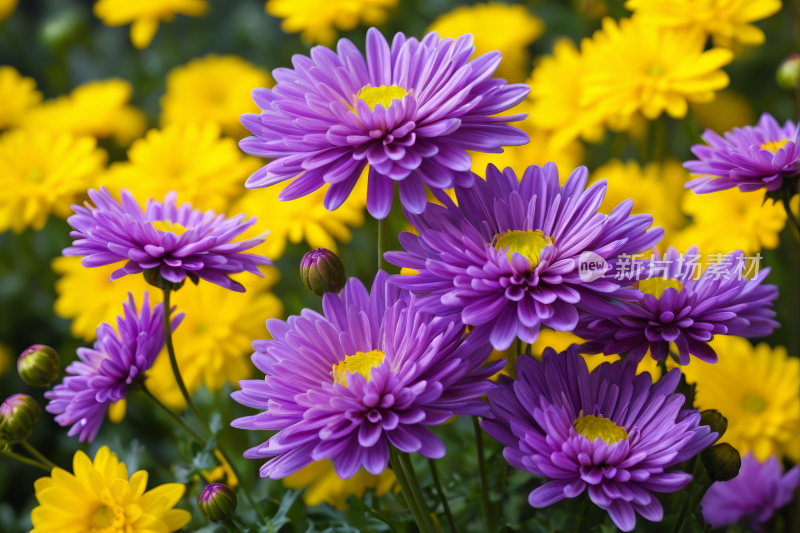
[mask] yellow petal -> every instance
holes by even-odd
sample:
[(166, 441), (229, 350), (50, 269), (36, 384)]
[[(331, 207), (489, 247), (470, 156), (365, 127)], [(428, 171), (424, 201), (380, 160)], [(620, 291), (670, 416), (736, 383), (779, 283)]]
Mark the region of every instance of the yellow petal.
[(177, 531), (188, 523), (191, 519), (191, 514), (187, 511), (180, 509), (173, 509), (166, 512), (161, 516), (161, 520), (166, 524), (170, 532)]
[(145, 491), (148, 478), (148, 472), (144, 470), (140, 470), (132, 475), (129, 481), (129, 485), (134, 501), (138, 501), (139, 499)]
[(111, 423), (117, 424), (123, 421), (125, 417), (126, 413), (126, 399), (124, 398), (118, 401), (111, 404), (108, 410), (108, 418)]
[(130, 32), (130, 37), (133, 44), (137, 49), (143, 49), (147, 48), (156, 34), (159, 24), (159, 20), (154, 18), (140, 18), (135, 20), (131, 25)]
[(167, 499), (167, 503), (166, 508), (170, 508), (174, 507), (183, 495), (186, 487), (178, 483), (167, 483), (159, 486), (145, 493), (138, 502), (146, 512), (152, 505), (156, 504), (159, 498), (164, 497)]

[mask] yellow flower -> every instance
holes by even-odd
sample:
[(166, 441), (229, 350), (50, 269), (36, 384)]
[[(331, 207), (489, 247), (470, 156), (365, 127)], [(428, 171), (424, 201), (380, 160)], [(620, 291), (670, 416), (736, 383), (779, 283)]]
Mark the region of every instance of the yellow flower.
[(676, 235), (673, 244), (678, 250), (684, 250), (695, 244), (706, 254), (727, 253), (734, 250), (741, 250), (747, 255), (755, 254), (763, 248), (774, 249), (779, 245), (779, 234), (786, 224), (786, 214), (782, 205), (769, 200), (764, 203), (764, 194), (759, 192), (743, 193), (735, 189), (700, 195), (688, 191), (684, 196), (682, 208), (684, 213), (692, 217), (692, 223)]
[(794, 462), (800, 461), (800, 398), (797, 393), (800, 386), (800, 359), (788, 356), (785, 347), (770, 348), (765, 342), (753, 347), (746, 339), (718, 335), (710, 344), (720, 356), (717, 363), (711, 364), (695, 359), (682, 369), (689, 383), (696, 383), (695, 407), (699, 409), (718, 409), (728, 420), (728, 429), (721, 441), (731, 443), (742, 455), (750, 451), (761, 461), (776, 453), (779, 457), (787, 456)]
[(167, 75), (166, 92), (160, 101), (162, 108), (161, 125), (214, 122), (220, 125), (224, 134), (238, 138), (248, 135), (247, 131), (239, 121), (239, 116), (244, 113), (259, 113), (249, 94), (252, 89), (258, 87), (268, 87), (272, 85), (271, 80), (267, 72), (237, 56), (217, 56), (212, 54), (200, 59), (193, 59), (185, 65), (173, 68)]
[(593, 173), (592, 181), (607, 180), (607, 191), (599, 212), (607, 214), (622, 202), (628, 199), (634, 199), (633, 215), (648, 214), (653, 216), (653, 227), (662, 227), (665, 231), (665, 237), (659, 244), (659, 248), (666, 249), (676, 232), (686, 225), (686, 218), (680, 211), (681, 201), (685, 193), (684, 185), (689, 176), (678, 160), (670, 159), (661, 164), (654, 162), (648, 164), (642, 169), (636, 161), (623, 162), (616, 159), (612, 159)]
[(361, 23), (370, 26), (378, 26), (384, 23), (387, 18), (387, 10), (397, 6), (397, 0), (268, 0), (265, 5), (266, 12), (273, 17), (284, 19), (280, 28), (287, 33), (301, 33), (301, 38), (311, 44), (332, 45), (336, 38), (336, 29), (343, 31), (353, 30)]
[(346, 501), (349, 495), (353, 495), (357, 498), (361, 498), (368, 489), (374, 489), (377, 496), (388, 493), (396, 483), (396, 479), (391, 469), (387, 469), (378, 476), (373, 475), (362, 468), (351, 478), (347, 480), (340, 479), (336, 474), (333, 464), (328, 459), (312, 463), (294, 474), (287, 477), (283, 480), (285, 486), (292, 489), (299, 489), (310, 487), (303, 494), (304, 503), (309, 506), (315, 506), (325, 502), (343, 511), (347, 506)]
[[(36, 90), (36, 83), (34, 79), (21, 76), (17, 70), (9, 66), (0, 66), (0, 101), (4, 102), (0, 110), (0, 129), (18, 126), (24, 114), (32, 107), (38, 104), (42, 98), (42, 94)], [(0, 21), (4, 17), (0, 13)]]
[(78, 533), (91, 532), (162, 533), (177, 531), (191, 520), (191, 514), (183, 509), (173, 509), (185, 493), (185, 486), (178, 483), (164, 484), (145, 492), (148, 476), (146, 470), (138, 471), (129, 477), (126, 465), (120, 462), (106, 445), (99, 449), (92, 462), (84, 452), (77, 451), (73, 460), (74, 475), (57, 467), (52, 470), (51, 477), (41, 477), (35, 483), (35, 492), (39, 505), (31, 513), (31, 519), (34, 527), (31, 533)]
[(690, 108), (703, 127), (712, 129), (721, 135), (725, 132), (731, 130), (735, 127), (741, 127), (755, 123), (753, 110), (747, 98), (741, 94), (730, 89), (726, 89), (717, 93), (713, 101), (706, 103), (691, 103)]
[(706, 102), (713, 100), (715, 91), (727, 87), (729, 82), (728, 74), (719, 69), (732, 61), (733, 53), (725, 48), (715, 48), (704, 52), (705, 34), (698, 30), (678, 30), (653, 26), (635, 17), (617, 22), (610, 18), (603, 19), (602, 29), (594, 34), (592, 47), (584, 53), (586, 71), (581, 81), (582, 87), (581, 106), (598, 106), (602, 115), (612, 121), (625, 122), (639, 110), (649, 120), (657, 119), (664, 111), (673, 118), (685, 118), (688, 107), (687, 101)]
[(141, 49), (147, 48), (156, 34), (160, 21), (172, 22), (176, 14), (198, 17), (206, 13), (210, 5), (204, 0), (99, 0), (94, 4), (93, 13), (105, 24), (113, 27), (125, 25), (131, 22), (130, 35), (131, 41), (136, 48)]
[(427, 31), (436, 31), (443, 38), (457, 38), (466, 33), (471, 33), (474, 39), (475, 57), (496, 50), (502, 53), (502, 61), (494, 76), (515, 83), (523, 80), (530, 62), (527, 47), (541, 36), (544, 30), (544, 24), (540, 19), (532, 15), (525, 6), (492, 2), (475, 4), (471, 6), (460, 6), (436, 18)]
[(651, 23), (672, 28), (698, 28), (713, 36), (714, 43), (719, 46), (732, 47), (734, 41), (744, 45), (755, 46), (762, 45), (766, 39), (763, 31), (750, 23), (772, 16), (782, 8), (782, 3), (778, 0), (628, 0), (624, 7)]
[(235, 489), (238, 484), (238, 480), (231, 466), (218, 449), (214, 449), (214, 454), (220, 464), (210, 471), (200, 471), (206, 481), (209, 483), (217, 482), (226, 484), (230, 489)]
[(203, 210), (212, 209), (218, 212), (224, 212), (228, 209), (231, 199), (245, 190), (244, 183), (248, 176), (264, 163), (253, 157), (242, 154), (234, 140), (229, 138), (220, 138), (220, 127), (212, 122), (204, 125), (191, 124), (185, 125), (174, 124), (161, 130), (149, 130), (145, 137), (134, 142), (128, 151), (128, 161), (113, 163), (100, 182), (116, 195), (124, 187), (130, 190), (144, 206), (148, 197), (162, 199), (169, 190), (177, 190), (179, 202), (189, 201), (196, 208)]
[[(276, 268), (263, 269), (267, 277), (247, 280), (244, 276), (239, 279), (247, 288), (247, 293), (237, 293), (204, 281), (196, 286), (188, 284), (170, 298), (178, 310), (187, 314), (173, 336), (178, 364), (185, 384), (191, 394), (203, 384), (212, 391), (219, 390), (226, 381), (236, 386), (238, 382), (251, 376), (252, 366), (249, 357), (252, 353), (252, 340), (266, 337), (265, 321), (270, 318), (281, 318), (283, 314), (283, 303), (267, 290), (277, 282), (279, 275)], [(174, 379), (168, 355), (164, 349), (148, 373), (147, 388), (162, 401), (173, 409), (179, 410), (185, 407), (183, 398)]]
[(14, 12), (18, 2), (18, 0), (0, 0), (0, 21), (3, 21), (9, 18)]
[(0, 232), (10, 229), (19, 234), (30, 226), (37, 230), (42, 230), (51, 212), (64, 218), (71, 213), (69, 206), (74, 203), (78, 194), (85, 193), (106, 164), (106, 152), (96, 147), (95, 139), (88, 137), (75, 137), (71, 135), (39, 131), (9, 130), (0, 137), (0, 224)]
[(46, 101), (32, 109), (22, 118), (22, 126), (26, 128), (95, 136), (99, 138), (114, 137), (119, 145), (126, 146), (145, 132), (147, 121), (144, 112), (128, 104), (132, 94), (132, 87), (129, 81), (119, 78), (112, 78), (106, 80), (90, 81), (75, 88), (67, 95)]

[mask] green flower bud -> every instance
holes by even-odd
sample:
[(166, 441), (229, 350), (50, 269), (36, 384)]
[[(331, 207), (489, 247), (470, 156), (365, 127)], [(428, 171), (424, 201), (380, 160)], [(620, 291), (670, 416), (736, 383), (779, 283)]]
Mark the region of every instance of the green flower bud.
[(3, 447), (21, 442), (29, 437), (38, 421), (41, 411), (34, 399), (27, 395), (23, 394), (16, 394), (7, 398), (0, 406), (0, 447)]
[(159, 267), (154, 267), (156, 268), (147, 269), (143, 271), (144, 278), (147, 283), (162, 290), (168, 289), (174, 292), (180, 289), (184, 285), (185, 280), (175, 283), (167, 280), (160, 274)]
[(197, 498), (197, 505), (202, 515), (213, 522), (222, 522), (231, 518), (237, 507), (237, 498), (234, 492), (230, 488), (223, 484), (217, 483), (212, 483), (203, 488)]
[(776, 81), (779, 87), (787, 90), (791, 90), (797, 88), (800, 77), (800, 56), (796, 53), (791, 53), (780, 65), (776, 73)]
[(34, 387), (47, 387), (58, 378), (60, 366), (60, 360), (56, 351), (49, 346), (37, 344), (30, 347), (21, 353), (18, 359), (17, 368), (21, 379), (27, 384)]
[(319, 248), (306, 253), (301, 260), (300, 272), (302, 280), (306, 288), (317, 295), (322, 296), (328, 292), (338, 293), (344, 286), (347, 278), (344, 264), (338, 256), (329, 250), (323, 248)]
[(718, 440), (725, 434), (728, 424), (727, 419), (720, 412), (715, 409), (709, 409), (700, 412), (701, 416), (700, 426), (709, 426), (712, 432), (718, 432)]
[(708, 475), (712, 481), (728, 481), (735, 478), (738, 474), (741, 466), (741, 458), (739, 453), (734, 447), (727, 443), (719, 443), (705, 450), (701, 454), (701, 459), (704, 467)]

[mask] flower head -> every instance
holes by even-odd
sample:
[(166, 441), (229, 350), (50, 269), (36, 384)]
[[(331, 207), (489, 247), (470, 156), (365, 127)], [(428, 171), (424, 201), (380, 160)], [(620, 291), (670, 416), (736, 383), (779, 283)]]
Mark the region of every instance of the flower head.
[(482, 421), (482, 428), (505, 447), (503, 454), (511, 466), (552, 480), (530, 493), (528, 501), (535, 508), (546, 507), (564, 498), (576, 498), (588, 489), (588, 496), (599, 507), (608, 511), (613, 522), (623, 531), (633, 531), (637, 513), (648, 520), (658, 522), (663, 518), (663, 508), (653, 492), (669, 493), (681, 490), (691, 479), (691, 475), (671, 469), (713, 443), (717, 436), (706, 426), (698, 427), (701, 415), (695, 410), (681, 410), (685, 396), (674, 393), (681, 375), (677, 369), (668, 373), (654, 386), (648, 373), (635, 376), (636, 362), (628, 360), (602, 364), (590, 373), (578, 352), (574, 348), (560, 354), (551, 349), (545, 351), (542, 363), (524, 354), (517, 359), (517, 380), (501, 379), (499, 388), (489, 391), (488, 395), (495, 419)]
[(231, 518), (237, 507), (237, 498), (235, 492), (225, 485), (220, 483), (211, 483), (202, 489), (197, 498), (197, 505), (199, 510), (204, 517), (214, 522), (223, 522)]
[(390, 443), (406, 453), (418, 452), (429, 458), (441, 458), (446, 451), (443, 442), (425, 427), (442, 424), (454, 414), (486, 414), (488, 406), (478, 398), (493, 386), (488, 379), (504, 362), (482, 369), (481, 365), (491, 351), (485, 341), (473, 333), (464, 338), (464, 329), (456, 317), (435, 317), (419, 311), (414, 298), (387, 283), (388, 276), (380, 270), (369, 293), (357, 278), (351, 278), (342, 292), (323, 295), (324, 316), (308, 309), (286, 321), (270, 320), (267, 325), (274, 340), (255, 341), (253, 363), (267, 375), (264, 380), (240, 382), (242, 389), (231, 396), (243, 405), (267, 411), (233, 421), (233, 427), (256, 430), (279, 430), (270, 440), (245, 452), (245, 458), (274, 458), (261, 466), (261, 476), (276, 479), (285, 477), (316, 461), (328, 459), (334, 462), (338, 477), (349, 479), (362, 467), (375, 476), (387, 469)]
[[(21, 76), (17, 70), (10, 66), (0, 66), (0, 101), (4, 101), (0, 113), (0, 130), (19, 125), (22, 118), (28, 110), (39, 103), (42, 98), (42, 94), (36, 90), (36, 81), (32, 78)], [(2, 14), (2, 7), (0, 7), (0, 21), (4, 18)]]
[(94, 183), (106, 164), (107, 154), (97, 147), (95, 139), (42, 131), (20, 130), (9, 130), (0, 137), (0, 201), (0, 233), (9, 230), (20, 233), (30, 226), (36, 231), (43, 229), (51, 212), (65, 218), (69, 213), (69, 206)]
[(37, 344), (31, 346), (22, 352), (19, 357), (17, 363), (17, 367), (20, 377), (27, 385), (35, 387), (47, 387), (58, 378), (60, 367), (60, 359), (57, 352), (51, 347), (45, 345)]
[(31, 396), (24, 394), (14, 394), (5, 399), (0, 406), (0, 448), (4, 449), (8, 446), (19, 443), (29, 438), (38, 422), (41, 412), (40, 408), (36, 402)]
[(578, 322), (578, 305), (586, 294), (602, 293), (617, 298), (635, 298), (637, 291), (602, 277), (584, 282), (579, 273), (579, 259), (589, 251), (613, 273), (620, 255), (641, 253), (655, 245), (664, 234), (660, 227), (647, 232), (653, 218), (647, 215), (629, 216), (634, 202), (629, 199), (616, 207), (608, 216), (598, 213), (606, 188), (606, 182), (599, 182), (586, 189), (587, 172), (584, 166), (576, 169), (561, 187), (556, 166), (549, 162), (543, 167), (529, 166), (520, 182), (511, 168), (501, 172), (493, 166), (488, 167), (486, 181), (477, 179), (473, 188), (456, 187), (457, 206), (442, 194), (444, 206), (429, 204), (422, 216), (406, 211), (407, 218), (421, 235), (402, 233), (399, 238), (406, 251), (386, 253), (386, 259), (398, 266), (420, 270), (416, 276), (392, 276), (392, 283), (420, 295), (427, 311), (437, 314), (459, 312), (464, 323), (489, 329), (492, 346), (499, 350), (507, 349), (516, 336), (526, 343), (535, 343), (541, 324), (559, 331), (572, 331)]
[(64, 250), (65, 256), (84, 256), (82, 264), (87, 267), (98, 267), (127, 260), (124, 266), (114, 271), (111, 280), (157, 268), (161, 276), (168, 282), (182, 283), (188, 274), (193, 280), (199, 278), (238, 292), (244, 292), (244, 286), (230, 278), (230, 274), (246, 271), (263, 276), (257, 266), (272, 264), (267, 258), (258, 255), (241, 253), (263, 242), (263, 238), (255, 238), (237, 242), (230, 242), (257, 222), (254, 217), (243, 223), (244, 214), (229, 219), (210, 210), (205, 212), (195, 209), (187, 202), (178, 206), (175, 191), (168, 192), (163, 202), (150, 199), (145, 210), (141, 209), (134, 196), (126, 189), (122, 190), (120, 204), (101, 186), (99, 191), (91, 189), (89, 195), (96, 205), (73, 206), (75, 214), (67, 220), (75, 229), (71, 234), (76, 239), (71, 247)]
[(176, 14), (198, 17), (206, 13), (209, 7), (207, 0), (138, 0), (134, 3), (127, 0), (97, 0), (93, 8), (94, 14), (105, 24), (112, 27), (125, 25), (131, 23), (130, 34), (131, 41), (136, 48), (143, 49), (148, 47), (155, 35), (161, 21), (172, 22)]
[[(45, 395), (50, 401), (46, 408), (48, 412), (56, 414), (55, 421), (62, 426), (72, 425), (68, 436), (78, 435), (81, 442), (94, 440), (106, 412), (110, 405), (126, 398), (128, 389), (141, 383), (147, 370), (151, 367), (164, 344), (163, 304), (158, 304), (151, 309), (148, 295), (145, 291), (140, 312), (131, 293), (124, 307), (124, 315), (117, 317), (117, 330), (106, 322), (97, 327), (97, 339), (92, 348), (79, 347), (77, 351), (79, 360), (67, 366), (66, 371), (70, 375)], [(179, 313), (172, 321), (172, 329), (177, 328), (183, 316)]]
[(327, 460), (314, 462), (283, 479), (284, 486), (297, 490), (308, 488), (303, 493), (303, 500), (307, 506), (312, 507), (319, 505), (324, 502), (338, 509), (343, 510), (347, 509), (347, 499), (351, 494), (360, 499), (368, 489), (375, 489), (375, 495), (379, 497), (389, 492), (396, 485), (396, 479), (392, 470), (387, 468), (384, 472), (378, 475), (371, 474), (362, 468), (352, 477), (348, 479), (342, 479), (337, 475), (333, 463)]
[(713, 528), (739, 524), (760, 532), (775, 512), (790, 503), (800, 480), (800, 466), (796, 466), (784, 474), (779, 460), (773, 455), (761, 463), (753, 454), (747, 454), (742, 459), (742, 464), (738, 476), (730, 481), (714, 483), (705, 495), (701, 503), (703, 518)]
[(738, 187), (741, 192), (748, 192), (764, 189), (771, 191), (779, 189), (783, 184), (784, 178), (800, 174), (800, 129), (791, 121), (787, 121), (782, 128), (769, 113), (763, 113), (756, 126), (746, 126), (742, 128), (735, 128), (721, 136), (711, 130), (706, 130), (702, 138), (709, 144), (692, 146), (692, 151), (699, 160), (687, 161), (684, 165), (696, 178), (685, 184), (699, 194), (719, 191)]
[(319, 46), (313, 49), (310, 57), (294, 56), (294, 70), (276, 69), (272, 74), (279, 83), (272, 89), (255, 89), (252, 94), (262, 113), (242, 115), (242, 123), (257, 136), (243, 139), (239, 145), (246, 153), (275, 159), (248, 178), (247, 188), (266, 187), (297, 177), (280, 195), (281, 200), (297, 199), (331, 183), (323, 205), (333, 211), (346, 200), (369, 163), (367, 208), (374, 217), (382, 219), (389, 215), (396, 181), (402, 205), (412, 213), (422, 213), (426, 202), (425, 184), (435, 190), (451, 188), (455, 184), (466, 187), (473, 183), (469, 151), (500, 152), (503, 147), (528, 143), (528, 135), (506, 123), (523, 119), (525, 115), (495, 116), (521, 102), (530, 90), (523, 84), (507, 86), (504, 80), (491, 78), (502, 58), (498, 51), (469, 60), (474, 50), (469, 34), (455, 41), (430, 33), (420, 41), (397, 33), (391, 47), (377, 29), (368, 30), (366, 59), (350, 41), (341, 39), (335, 52)]
[(583, 338), (593, 341), (582, 346), (582, 350), (589, 353), (619, 354), (629, 352), (628, 357), (639, 360), (649, 351), (652, 358), (659, 361), (666, 357), (671, 343), (676, 344), (681, 365), (689, 365), (691, 355), (710, 363), (716, 363), (718, 355), (708, 342), (716, 335), (735, 335), (747, 337), (760, 337), (768, 335), (781, 325), (773, 319), (775, 313), (771, 308), (778, 295), (778, 288), (774, 285), (761, 285), (771, 269), (765, 268), (749, 280), (745, 275), (746, 257), (739, 251), (729, 254), (697, 276), (694, 266), (699, 255), (696, 247), (688, 250), (684, 256), (680, 254), (671, 246), (663, 258), (654, 257), (652, 276), (637, 282), (642, 295), (638, 301), (606, 302), (598, 298), (594, 305), (584, 310), (576, 333)]
[(190, 512), (174, 508), (185, 492), (185, 485), (178, 483), (164, 484), (145, 492), (148, 476), (146, 470), (139, 471), (130, 476), (126, 467), (106, 445), (99, 449), (92, 462), (83, 451), (77, 451), (73, 460), (73, 474), (56, 467), (51, 476), (38, 479), (35, 483), (36, 497), (40, 504), (30, 513), (34, 528), (31, 533), (42, 533), (74, 531), (124, 531), (129, 533), (172, 532), (179, 530), (191, 520)]
[(18, 0), (0, 0), (0, 21), (3, 21), (9, 18), (13, 13), (17, 5)]

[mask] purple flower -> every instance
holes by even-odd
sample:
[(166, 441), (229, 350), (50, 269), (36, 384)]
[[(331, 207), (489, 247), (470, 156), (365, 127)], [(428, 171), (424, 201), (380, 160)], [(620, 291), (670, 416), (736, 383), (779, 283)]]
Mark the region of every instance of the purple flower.
[(397, 33), (390, 47), (378, 29), (372, 28), (367, 32), (366, 59), (350, 40), (340, 39), (336, 53), (320, 45), (312, 49), (309, 57), (293, 55), (293, 70), (282, 68), (272, 71), (277, 84), (273, 89), (259, 88), (251, 93), (262, 114), (244, 114), (241, 123), (256, 136), (239, 141), (243, 152), (273, 160), (247, 179), (247, 188), (267, 187), (292, 178), (298, 178), (280, 193), (280, 200), (298, 199), (330, 183), (323, 205), (333, 211), (350, 195), (364, 168), (369, 164), (367, 208), (375, 218), (384, 219), (391, 210), (395, 181), (398, 185), (402, 205), (414, 214), (423, 212), (426, 201), (425, 184), (432, 189), (447, 189), (457, 184), (468, 188), (473, 182), (469, 151), (502, 153), (502, 147), (527, 144), (529, 135), (507, 123), (525, 119), (526, 113), (496, 117), (524, 100), (531, 88), (524, 84), (506, 85), (506, 80), (491, 78), (503, 57), (496, 50), (469, 61), (475, 50), (470, 33), (457, 39), (442, 39), (433, 31), (420, 40)]
[(495, 420), (483, 420), (482, 428), (505, 447), (503, 454), (511, 466), (552, 480), (531, 492), (527, 502), (540, 509), (566, 498), (576, 498), (588, 488), (588, 495), (598, 507), (607, 510), (614, 523), (623, 531), (631, 531), (635, 525), (635, 512), (654, 523), (663, 519), (663, 509), (653, 492), (669, 493), (681, 490), (691, 479), (691, 475), (672, 468), (713, 443), (718, 436), (706, 426), (698, 426), (701, 416), (696, 410), (681, 410), (684, 400), (683, 395), (674, 393), (681, 377), (678, 368), (669, 372), (653, 386), (649, 372), (636, 375), (636, 362), (631, 360), (603, 363), (590, 373), (584, 360), (573, 347), (558, 355), (551, 347), (545, 350), (542, 363), (522, 354), (517, 361), (517, 381), (501, 376), (500, 387), (487, 392)]
[[(437, 315), (460, 312), (464, 323), (489, 329), (491, 343), (498, 350), (506, 350), (517, 336), (527, 344), (536, 341), (541, 323), (557, 331), (572, 331), (578, 322), (577, 306), (585, 295), (599, 293), (619, 298), (636, 299), (637, 291), (604, 278), (604, 272), (616, 269), (619, 255), (638, 254), (654, 246), (664, 236), (661, 228), (646, 231), (653, 221), (650, 215), (630, 216), (633, 200), (627, 200), (615, 208), (608, 216), (598, 213), (607, 186), (604, 179), (586, 190), (587, 172), (585, 167), (576, 168), (562, 188), (555, 163), (548, 163), (544, 167), (530, 166), (520, 182), (510, 167), (501, 172), (492, 165), (488, 166), (486, 181), (477, 179), (473, 188), (455, 187), (458, 207), (445, 194), (438, 195), (445, 207), (429, 203), (422, 216), (406, 211), (407, 218), (420, 234), (401, 233), (399, 239), (406, 252), (389, 252), (384, 256), (393, 264), (418, 270), (418, 276), (392, 276), (391, 282), (424, 297), (425, 310)], [(579, 269), (586, 258), (602, 266), (598, 275), (588, 279)]]
[[(91, 442), (96, 436), (108, 408), (111, 404), (124, 399), (130, 386), (141, 383), (145, 378), (145, 373), (152, 365), (164, 345), (163, 304), (159, 303), (150, 310), (149, 295), (145, 290), (140, 314), (137, 308), (133, 295), (129, 292), (129, 300), (123, 304), (124, 316), (117, 316), (117, 332), (112, 325), (103, 322), (96, 330), (97, 339), (93, 348), (78, 347), (77, 354), (80, 360), (72, 363), (65, 370), (70, 375), (64, 378), (62, 383), (44, 394), (50, 401), (45, 409), (56, 416), (54, 420), (62, 426), (72, 425), (68, 436), (79, 435), (79, 440)], [(172, 318), (172, 330), (178, 327), (183, 317), (183, 312)]]
[(62, 251), (65, 256), (84, 256), (83, 267), (98, 267), (126, 260), (126, 265), (112, 273), (111, 280), (157, 268), (163, 278), (170, 282), (180, 283), (188, 276), (196, 281), (200, 278), (237, 292), (246, 291), (241, 284), (230, 279), (228, 275), (247, 271), (263, 277), (257, 266), (272, 264), (267, 258), (259, 255), (240, 253), (264, 242), (262, 237), (236, 242), (230, 242), (257, 222), (255, 216), (243, 223), (244, 213), (229, 219), (210, 210), (205, 212), (194, 209), (188, 202), (178, 206), (176, 191), (167, 192), (163, 203), (150, 198), (143, 213), (133, 195), (126, 189), (122, 189), (120, 203), (104, 188), (100, 186), (100, 192), (92, 189), (87, 192), (96, 205), (72, 206), (75, 213), (67, 220), (75, 230), (70, 235), (76, 239), (72, 246)]
[(696, 278), (694, 264), (686, 258), (699, 257), (697, 247), (691, 247), (683, 257), (671, 246), (662, 260), (652, 263), (662, 265), (652, 271), (657, 276), (640, 281), (638, 285), (643, 294), (640, 300), (635, 302), (610, 301), (597, 298), (583, 312), (575, 334), (590, 341), (580, 347), (583, 353), (619, 354), (630, 351), (629, 357), (640, 361), (649, 348), (652, 358), (660, 361), (669, 353), (669, 343), (675, 343), (678, 349), (681, 365), (689, 364), (691, 354), (709, 363), (717, 362), (717, 354), (708, 343), (717, 334), (751, 337), (766, 336), (781, 325), (772, 318), (776, 314), (771, 308), (778, 295), (778, 288), (774, 285), (761, 285), (771, 270), (767, 267), (750, 279), (744, 277), (746, 258), (740, 250), (723, 257), (719, 263), (709, 265), (700, 276)]
[(784, 178), (796, 175), (800, 170), (800, 132), (792, 121), (787, 121), (783, 127), (768, 113), (763, 113), (756, 127), (750, 126), (736, 128), (724, 134), (724, 138), (711, 130), (706, 130), (702, 137), (709, 145), (694, 145), (691, 150), (699, 160), (685, 162), (684, 165), (691, 173), (700, 176), (685, 184), (699, 194), (714, 192), (738, 187), (742, 192), (749, 192), (764, 188), (770, 191), (778, 190), (782, 186)]
[(763, 531), (761, 525), (768, 521), (776, 511), (788, 504), (791, 500), (800, 480), (800, 466), (796, 466), (783, 475), (781, 465), (774, 455), (762, 464), (750, 453), (743, 457), (739, 475), (730, 481), (714, 483), (701, 502), (703, 519), (714, 528), (730, 525), (741, 524), (758, 531)]
[(237, 402), (265, 412), (233, 421), (232, 426), (245, 429), (279, 431), (266, 442), (245, 452), (245, 458), (274, 458), (260, 467), (261, 476), (276, 479), (289, 475), (316, 460), (331, 459), (340, 478), (348, 479), (362, 467), (376, 475), (384, 471), (389, 461), (389, 443), (406, 453), (418, 452), (428, 458), (441, 458), (445, 453), (445, 444), (426, 427), (442, 424), (454, 414), (488, 415), (489, 406), (478, 398), (495, 386), (487, 379), (505, 365), (504, 359), (484, 369), (480, 368), (492, 350), (484, 338), (472, 333), (464, 339), (464, 329), (457, 317), (435, 317), (418, 311), (414, 297), (387, 283), (388, 275), (380, 270), (369, 294), (359, 279), (351, 278), (339, 294), (327, 293), (323, 296), (324, 316), (308, 309), (284, 322), (271, 318), (266, 325), (274, 340), (254, 341), (253, 363), (267, 375), (264, 380), (240, 381), (242, 389), (231, 394)]

